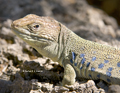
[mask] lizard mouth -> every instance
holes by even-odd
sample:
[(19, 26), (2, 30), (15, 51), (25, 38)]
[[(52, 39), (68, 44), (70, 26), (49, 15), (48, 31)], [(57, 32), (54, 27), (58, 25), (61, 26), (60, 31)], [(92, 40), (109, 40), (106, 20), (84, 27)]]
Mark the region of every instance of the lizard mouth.
[(22, 39), (29, 40), (31, 39), (32, 41), (32, 39), (35, 40), (45, 42), (51, 41), (51, 42), (55, 41), (47, 38), (41, 37), (40, 37), (30, 32), (26, 29), (22, 28), (19, 28), (19, 29), (11, 25), (12, 29), (13, 32)]

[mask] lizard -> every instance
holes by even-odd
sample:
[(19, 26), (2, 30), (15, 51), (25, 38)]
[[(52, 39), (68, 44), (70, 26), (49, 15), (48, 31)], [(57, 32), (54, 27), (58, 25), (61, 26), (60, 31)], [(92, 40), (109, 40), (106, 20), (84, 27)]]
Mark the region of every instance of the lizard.
[(34, 48), (41, 54), (60, 64), (64, 69), (64, 74), (63, 78), (62, 83), (63, 86), (68, 85), (72, 85), (76, 82), (76, 78), (81, 78), (97, 80), (102, 80), (108, 83), (109, 84), (116, 84), (120, 85), (120, 49), (112, 47), (112, 46), (103, 45), (92, 41), (86, 40), (77, 35), (76, 34), (61, 23), (50, 17), (39, 16), (34, 14), (29, 14), (24, 17), (16, 20), (12, 22), (11, 27), (13, 32), (24, 41), (30, 45)]

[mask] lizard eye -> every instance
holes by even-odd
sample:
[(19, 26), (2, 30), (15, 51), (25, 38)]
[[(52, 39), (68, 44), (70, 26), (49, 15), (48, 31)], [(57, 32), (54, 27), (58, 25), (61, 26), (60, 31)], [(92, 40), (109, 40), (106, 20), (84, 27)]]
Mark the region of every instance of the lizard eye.
[(34, 23), (29, 25), (28, 26), (28, 27), (30, 30), (36, 32), (34, 31), (38, 31), (42, 28), (39, 28), (42, 26), (38, 23)]
[(35, 25), (34, 28), (39, 28), (39, 25)]

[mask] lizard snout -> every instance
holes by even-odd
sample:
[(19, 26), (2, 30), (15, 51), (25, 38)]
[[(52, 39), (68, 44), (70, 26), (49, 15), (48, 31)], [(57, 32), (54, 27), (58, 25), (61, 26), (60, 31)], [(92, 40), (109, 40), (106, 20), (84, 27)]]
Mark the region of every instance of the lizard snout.
[(11, 25), (12, 28), (19, 27), (19, 25), (14, 22), (16, 21), (13, 21)]

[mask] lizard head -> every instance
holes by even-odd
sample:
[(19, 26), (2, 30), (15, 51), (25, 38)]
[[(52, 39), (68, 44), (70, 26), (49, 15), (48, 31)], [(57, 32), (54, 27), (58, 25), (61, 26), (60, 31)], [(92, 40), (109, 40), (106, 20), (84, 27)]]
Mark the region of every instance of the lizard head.
[[(56, 42), (58, 41), (58, 37), (60, 29), (60, 27), (59, 22), (58, 22), (55, 20), (49, 17), (42, 17), (32, 14), (30, 14), (20, 19), (13, 21), (12, 25), (11, 26), (16, 35), (17, 35), (23, 39), (25, 40), (30, 39), (26, 37), (29, 36), (31, 40), (32, 39), (35, 40), (35, 39), (39, 39), (40, 41), (40, 39), (44, 41), (44, 40), (48, 40)], [(25, 36), (26, 35), (28, 36)]]
[(14, 33), (23, 40), (27, 43), (31, 45), (33, 47), (39, 51), (37, 52), (39, 52), (45, 56), (50, 55), (51, 55), (50, 53), (55, 51), (56, 47), (57, 47), (58, 39), (60, 33), (61, 27), (60, 28), (60, 23), (53, 19), (49, 17), (42, 17), (32, 14), (30, 14), (20, 19), (13, 21), (13, 22), (11, 26)]

